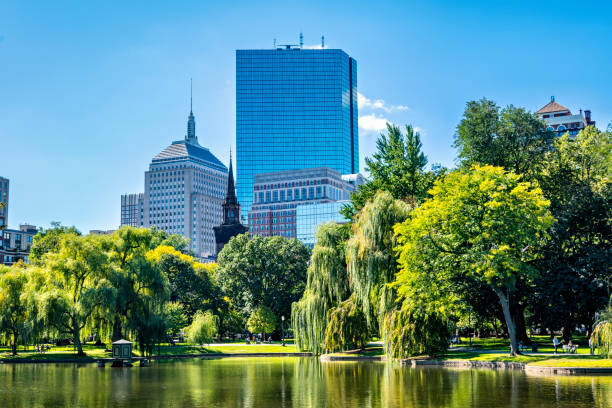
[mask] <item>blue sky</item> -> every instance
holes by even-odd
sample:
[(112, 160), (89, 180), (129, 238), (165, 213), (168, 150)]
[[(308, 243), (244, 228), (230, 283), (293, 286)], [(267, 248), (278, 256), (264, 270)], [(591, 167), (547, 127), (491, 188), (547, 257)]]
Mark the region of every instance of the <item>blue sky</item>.
[(143, 191), (143, 175), (152, 157), (172, 141), (185, 136), (189, 98), (189, 78), (193, 76), (194, 104), (199, 141), (227, 164), (230, 146), (235, 146), (235, 49), (270, 48), (275, 37), (279, 43), (297, 43), (300, 30), (306, 45), (317, 45), (323, 33), (327, 47), (344, 49), (358, 61), (358, 89), (362, 95), (360, 111), (360, 157), (372, 153), (378, 130), (386, 120), (419, 127), (428, 161), (452, 167), (455, 153), (450, 144), (466, 102), (486, 96), (501, 105), (512, 104), (536, 111), (554, 95), (557, 101), (573, 110), (591, 109), (600, 129), (612, 120), (612, 7), (609, 2), (512, 2), (398, 1), (244, 2), (240, 1), (148, 2), (36, 2), (3, 0), (0, 9), (0, 175), (11, 179), (9, 223), (12, 228), (24, 222), (45, 226), (55, 220), (82, 230), (115, 228), (119, 223), (121, 193)]

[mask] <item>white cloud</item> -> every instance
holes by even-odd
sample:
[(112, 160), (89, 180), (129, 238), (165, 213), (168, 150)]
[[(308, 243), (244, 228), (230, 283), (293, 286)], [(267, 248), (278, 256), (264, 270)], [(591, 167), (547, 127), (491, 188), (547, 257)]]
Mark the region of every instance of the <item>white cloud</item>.
[(358, 108), (361, 109), (382, 110), (388, 113), (395, 111), (406, 111), (410, 109), (404, 105), (390, 105), (386, 104), (384, 100), (380, 99), (372, 100), (368, 98), (362, 94), (358, 92)]
[(304, 45), (303, 44), (302, 49), (322, 49), (322, 48), (321, 44), (315, 44), (313, 45)]
[(379, 132), (386, 129), (386, 123), (391, 121), (381, 116), (377, 116), (376, 114), (371, 114), (358, 117), (359, 128), (365, 131), (370, 131)]

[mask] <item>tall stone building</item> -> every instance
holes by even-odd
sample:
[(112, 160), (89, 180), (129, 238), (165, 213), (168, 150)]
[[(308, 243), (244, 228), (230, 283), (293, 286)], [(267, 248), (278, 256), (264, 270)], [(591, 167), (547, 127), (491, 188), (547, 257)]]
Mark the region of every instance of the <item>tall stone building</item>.
[[(174, 142), (153, 158), (145, 175), (145, 188), (141, 199), (139, 194), (122, 196), (122, 225), (128, 225), (150, 227), (154, 226), (170, 234), (180, 234), (190, 240), (190, 247), (199, 258), (212, 258), (216, 253), (215, 238), (213, 227), (220, 224), (223, 220), (222, 207), (228, 172), (227, 167), (208, 149), (199, 144), (195, 129), (195, 118), (191, 109), (188, 117), (186, 138)], [(142, 210), (142, 219), (139, 217)]]
[(240, 219), (240, 204), (239, 204), (236, 196), (231, 157), (230, 158), (229, 176), (228, 179), (226, 196), (222, 206), (223, 217), (223, 221), (221, 225), (214, 227), (215, 238), (216, 242), (216, 256), (219, 253), (232, 237), (249, 231), (247, 227), (241, 224)]

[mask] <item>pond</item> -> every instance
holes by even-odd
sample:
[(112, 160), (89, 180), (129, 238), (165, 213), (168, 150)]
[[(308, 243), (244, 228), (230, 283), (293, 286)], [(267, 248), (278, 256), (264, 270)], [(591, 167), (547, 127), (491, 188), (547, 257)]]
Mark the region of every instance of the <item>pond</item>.
[(558, 376), (540, 377), (528, 375), (521, 371), (500, 371), (480, 369), (450, 369), (434, 367), (412, 368), (393, 363), (373, 362), (320, 362), (315, 358), (227, 358), (221, 359), (156, 362), (146, 368), (99, 368), (94, 364), (0, 364), (0, 407), (80, 406), (85, 407), (310, 407), (530, 407), (612, 407), (612, 376)]

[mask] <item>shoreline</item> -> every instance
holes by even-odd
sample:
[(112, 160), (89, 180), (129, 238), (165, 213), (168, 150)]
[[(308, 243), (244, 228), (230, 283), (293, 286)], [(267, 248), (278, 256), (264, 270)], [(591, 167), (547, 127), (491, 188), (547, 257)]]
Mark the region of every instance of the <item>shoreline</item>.
[[(395, 360), (404, 366), (417, 367), (438, 367), (471, 369), (476, 368), (511, 370), (519, 370), (531, 375), (576, 375), (595, 374), (612, 375), (612, 367), (580, 367), (562, 366), (564, 367), (530, 365), (529, 363), (500, 361), (448, 360), (441, 360), (417, 358), (409, 359)], [(186, 354), (152, 356), (150, 360), (176, 360), (195, 359), (248, 358), (279, 357), (313, 357), (313, 353), (307, 352), (268, 353), (255, 352), (253, 353), (220, 353)], [(109, 364), (113, 362), (113, 358), (82, 357), (70, 359), (10, 359), (0, 360), (0, 365), (7, 364), (58, 364), (62, 363), (75, 364), (90, 364), (102, 361)], [(330, 354), (325, 354), (318, 357), (321, 362), (382, 362), (389, 361), (386, 356), (342, 356)], [(141, 355), (131, 358), (134, 363), (144, 359)]]
[[(467, 369), (476, 368), (512, 370), (520, 370), (531, 375), (572, 375), (599, 374), (612, 375), (612, 367), (573, 367), (569, 366), (565, 367), (545, 366), (530, 365), (529, 363), (500, 361), (448, 360), (422, 359), (403, 359), (398, 361), (402, 366), (419, 367), (433, 366), (451, 368), (463, 368)], [(345, 356), (322, 355), (318, 358), (323, 362), (360, 361), (390, 361), (384, 356)]]
[[(256, 352), (252, 353), (214, 353), (192, 354), (162, 355), (152, 356), (149, 360), (178, 360), (194, 358), (202, 359), (225, 358), (248, 357), (313, 357), (312, 353), (308, 352), (267, 353), (261, 353)], [(47, 363), (51, 364), (66, 363), (81, 363), (85, 364), (96, 363), (103, 360), (106, 363), (111, 363), (115, 360), (109, 357), (99, 358), (91, 357), (87, 357), (68, 359), (14, 359), (8, 358), (0, 361), (0, 365), (5, 364), (43, 364)], [(130, 359), (134, 362), (146, 359), (141, 356), (135, 356)]]

